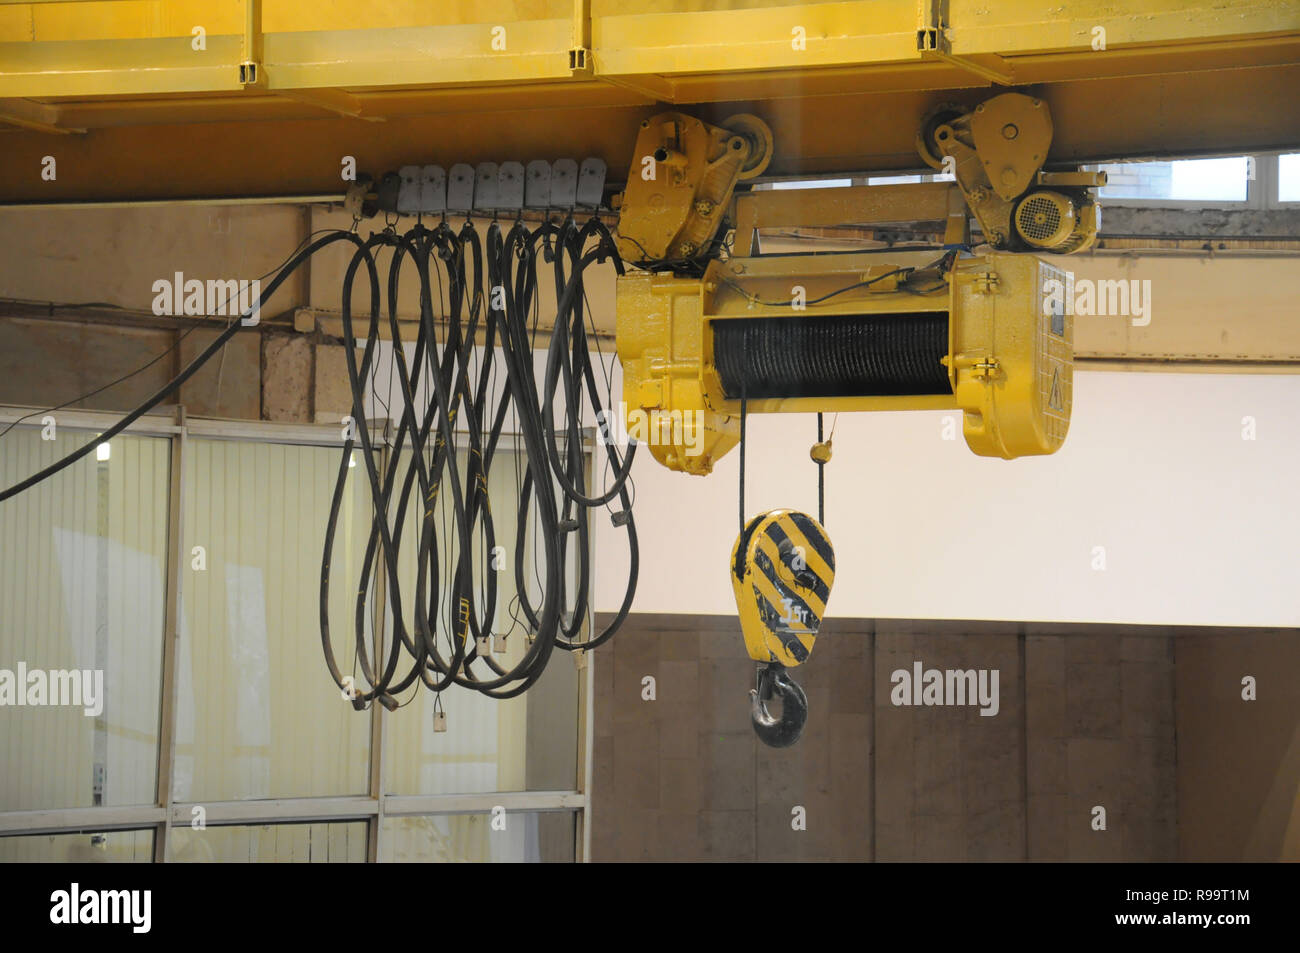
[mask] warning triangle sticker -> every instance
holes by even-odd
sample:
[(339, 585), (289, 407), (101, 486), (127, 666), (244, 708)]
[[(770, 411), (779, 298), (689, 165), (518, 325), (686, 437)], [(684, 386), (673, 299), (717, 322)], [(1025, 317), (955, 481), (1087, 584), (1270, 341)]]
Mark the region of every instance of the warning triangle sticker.
[(1058, 365), (1053, 371), (1053, 376), (1048, 403), (1049, 407), (1055, 410), (1062, 411), (1064, 410), (1060, 384), (1059, 373), (1060, 369)]

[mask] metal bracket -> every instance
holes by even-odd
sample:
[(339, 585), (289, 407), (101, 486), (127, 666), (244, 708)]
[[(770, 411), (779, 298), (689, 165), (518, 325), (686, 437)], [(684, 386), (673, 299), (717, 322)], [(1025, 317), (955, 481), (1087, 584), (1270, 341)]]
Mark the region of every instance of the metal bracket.
[(473, 167), (465, 163), (457, 163), (451, 167), (447, 184), (446, 207), (448, 211), (455, 211), (469, 213), (474, 207), (475, 172)]
[(263, 58), (262, 33), (261, 0), (244, 0), (245, 14), (245, 24), (241, 49), (241, 61), (238, 68), (239, 83), (243, 88), (260, 87), (265, 88), (266, 84), (265, 72), (260, 66)]
[(440, 165), (425, 165), (421, 172), (421, 210), (430, 213), (444, 213), (447, 208), (447, 179), (446, 172)]
[(554, 207), (565, 209), (572, 209), (577, 203), (578, 165), (574, 159), (560, 159), (553, 162), (551, 178), (551, 200)]
[(508, 161), (500, 164), (499, 169), (497, 201), (501, 210), (521, 211), (525, 204), (525, 169), (521, 162)]
[(552, 173), (551, 164), (545, 160), (532, 160), (526, 166), (526, 193), (525, 206), (531, 209), (545, 209), (551, 207), (551, 177)]
[(408, 165), (400, 168), (398, 173), (401, 179), (397, 201), (397, 212), (413, 214), (423, 211), (422, 192), (422, 171), (420, 166)]
[(478, 211), (494, 211), (499, 208), (498, 189), (500, 172), (497, 163), (491, 162), (482, 162), (477, 165), (476, 170), (473, 203), (474, 209)]
[(580, 167), (576, 194), (576, 204), (584, 208), (595, 209), (599, 208), (602, 201), (607, 169), (604, 160), (595, 157), (585, 158)]

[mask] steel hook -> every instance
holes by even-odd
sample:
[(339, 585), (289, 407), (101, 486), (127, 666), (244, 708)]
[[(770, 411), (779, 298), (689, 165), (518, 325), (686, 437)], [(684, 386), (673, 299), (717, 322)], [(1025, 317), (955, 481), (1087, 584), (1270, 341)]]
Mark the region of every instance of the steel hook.
[[(760, 663), (757, 668), (757, 688), (751, 690), (751, 718), (755, 732), (761, 741), (771, 747), (787, 747), (799, 740), (809, 712), (807, 698), (802, 688), (787, 675), (785, 668), (778, 663)], [(774, 692), (781, 696), (782, 711), (779, 719), (773, 717), (766, 707), (766, 702), (773, 697)]]

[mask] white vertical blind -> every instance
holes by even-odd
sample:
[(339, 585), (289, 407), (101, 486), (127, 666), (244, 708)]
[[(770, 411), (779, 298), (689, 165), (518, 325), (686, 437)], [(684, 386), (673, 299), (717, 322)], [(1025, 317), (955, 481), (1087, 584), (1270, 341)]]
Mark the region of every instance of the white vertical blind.
[(366, 851), (366, 822), (330, 822), (329, 823), (207, 827), (204, 831), (178, 827), (172, 833), (172, 861), (196, 863), (251, 863), (262, 862), (321, 863), (364, 862)]
[[(178, 709), (176, 799), (209, 800), (359, 794), (367, 793), (370, 717), (353, 709), (330, 678), (322, 654), (319, 613), (320, 571), (326, 521), (341, 453), (339, 449), (192, 438), (187, 456), (184, 551), (192, 555), (184, 572), (184, 604)], [(349, 658), (354, 581), (370, 522), (370, 509), (359, 467), (350, 471), (332, 559), (334, 580), (330, 594), (333, 642), (342, 669)], [(194, 569), (195, 547), (201, 547), (206, 569)]]
[[(164, 616), (169, 461), (167, 440), (123, 435), (112, 441), (109, 458), (99, 463), (91, 456), (0, 507), (0, 667), (17, 675), (21, 663), (30, 671), (73, 670), (103, 674), (102, 713), (88, 717), (82, 705), (7, 706), (0, 709), (0, 811), (153, 803), (155, 797), (162, 633)], [(41, 428), (16, 428), (0, 440), (0, 485), (11, 485), (95, 438), (63, 428), (46, 432), (56, 439), (42, 439)]]

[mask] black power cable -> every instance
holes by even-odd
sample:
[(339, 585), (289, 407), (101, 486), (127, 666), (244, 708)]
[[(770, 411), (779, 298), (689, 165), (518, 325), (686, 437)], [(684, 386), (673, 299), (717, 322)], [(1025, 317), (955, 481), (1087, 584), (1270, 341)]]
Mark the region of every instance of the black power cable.
[[(321, 249), (343, 240), (355, 246), (342, 281), (341, 314), (352, 409), (327, 519), (319, 596), (322, 647), (330, 676), (360, 709), (375, 701), (397, 708), (396, 695), (418, 682), (439, 693), (454, 683), (494, 698), (512, 698), (536, 684), (555, 649), (593, 649), (613, 636), (631, 608), (640, 560), (629, 482), (635, 443), (622, 455), (612, 437), (588, 347), (583, 280), (588, 267), (610, 260), (621, 275), (623, 265), (608, 229), (595, 218), (580, 227), (570, 218), (559, 224), (547, 221), (530, 232), (519, 220), (506, 231), (494, 220), (484, 241), (469, 220), (457, 233), (444, 221), (432, 229), (419, 223), (402, 235), (391, 227), (364, 240), (352, 232), (334, 231), (299, 250), (269, 282), (253, 307), (259, 310), (295, 270)], [(335, 656), (329, 607), (334, 549), (355, 449), (374, 514), (354, 587), (352, 666), (364, 684), (356, 685)], [(523, 459), (515, 500), (514, 607), (499, 627), (497, 569), (475, 564), (475, 552), (496, 553), (497, 542), (490, 477), (508, 416), (515, 421)], [(618, 499), (611, 521), (626, 532), (630, 556), (628, 581), (619, 611), (600, 634), (582, 633), (591, 606), (590, 511)], [(372, 433), (366, 414), (367, 388), (379, 363), (385, 303), (399, 398), (390, 439)], [(242, 324), (234, 320), (186, 369), (99, 437), (108, 441), (177, 390), (231, 339)], [(537, 374), (535, 343), (539, 317), (538, 255), (552, 266), (558, 305), (542, 377)], [(598, 422), (601, 446), (612, 478), (600, 491), (588, 486), (582, 422), (589, 407)], [(397, 307), (403, 276), (413, 270), (418, 281), (420, 317), (409, 362)], [(522, 657), (508, 667), (480, 650), (484, 640), (514, 632), (522, 621), (532, 635)], [(0, 493), (1, 503), (72, 465), (94, 448), (94, 442)], [(351, 304), (358, 276), (369, 295), (368, 322), (359, 328)], [(394, 631), (376, 636), (370, 620), (384, 613), (379, 598), (381, 581)], [(525, 559), (530, 528), (537, 545), (530, 579)], [(391, 252), (384, 277), (377, 260), (381, 252)], [(439, 506), (451, 529), (438, 531)], [(571, 561), (577, 568), (573, 585), (566, 578)], [(378, 452), (387, 443), (386, 466)]]
[[(400, 396), (388, 466), (380, 474), (365, 418), (365, 378), (377, 355), (379, 307), (372, 297), (371, 322), (362, 340), (354, 327), (350, 306), (354, 275), (374, 257), (359, 248), (345, 278), (343, 320), (356, 425), (375, 514), (362, 568), (353, 620), (356, 659), (366, 685), (352, 699), (360, 709), (376, 698), (387, 705), (417, 678), (437, 692), (455, 683), (495, 698), (515, 697), (537, 681), (554, 649), (591, 649), (612, 638), (630, 610), (640, 563), (628, 484), (634, 447), (623, 457), (605, 426), (599, 434), (614, 479), (601, 493), (588, 490), (581, 418), (589, 407), (603, 423), (607, 418), (588, 349), (582, 277), (588, 267), (608, 260), (623, 271), (612, 237), (597, 219), (580, 227), (571, 219), (527, 229), (519, 221), (507, 230), (494, 221), (483, 240), (469, 222), (456, 234), (443, 223), (432, 231), (419, 225), (404, 235), (386, 231), (370, 241), (394, 248), (387, 283), (389, 322)], [(498, 599), (496, 574), (474, 564), (475, 544), (485, 553), (496, 549), (490, 475), (508, 414), (515, 419), (524, 459), (517, 498), (514, 567), (515, 596), (508, 630), (495, 625)], [(611, 519), (627, 533), (631, 565), (622, 605), (602, 632), (581, 637), (590, 604), (590, 511), (617, 498), (621, 507)], [(347, 442), (332, 503), (322, 567), (322, 639), (332, 673), (341, 684), (329, 637), (328, 607), (330, 559), (354, 442)], [(552, 265), (558, 305), (543, 373), (539, 380), (534, 345), (538, 320), (538, 255)], [(420, 286), (420, 324), (409, 368), (396, 312), (402, 262), (412, 259)], [(394, 632), (385, 652), (370, 645), (366, 608), (376, 586), (371, 572), (382, 572), (393, 609)], [(508, 669), (481, 649), (488, 639), (513, 631), (522, 620), (532, 637), (521, 659)], [(407, 519), (421, 518), (414, 554), (414, 592), (398, 570)], [(442, 342), (435, 331), (434, 278), (447, 292)], [(526, 564), (530, 528), (540, 551), (534, 557), (540, 601), (535, 604)], [(449, 495), (442, 512), (451, 519), (440, 540), (435, 515), (440, 496)], [(425, 372), (432, 394), (419, 401), (414, 388)], [(499, 397), (490, 386), (498, 364), (505, 370)], [(401, 611), (404, 603), (413, 608), (414, 632)], [(400, 675), (398, 660), (404, 648), (410, 666)], [(571, 561), (577, 564), (574, 583), (565, 578)], [(474, 346), (482, 334), (481, 358)]]

